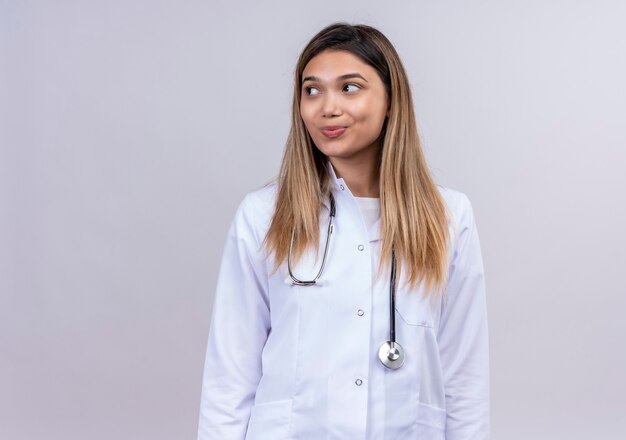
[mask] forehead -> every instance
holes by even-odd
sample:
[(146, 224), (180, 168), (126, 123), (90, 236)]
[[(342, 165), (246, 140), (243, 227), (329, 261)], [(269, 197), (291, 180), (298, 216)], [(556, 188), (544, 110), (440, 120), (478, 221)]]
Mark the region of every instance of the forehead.
[(303, 71), (302, 77), (310, 76), (315, 76), (324, 79), (332, 79), (337, 76), (348, 73), (360, 73), (367, 79), (376, 74), (375, 69), (358, 57), (350, 52), (343, 50), (325, 50), (314, 57), (308, 62)]

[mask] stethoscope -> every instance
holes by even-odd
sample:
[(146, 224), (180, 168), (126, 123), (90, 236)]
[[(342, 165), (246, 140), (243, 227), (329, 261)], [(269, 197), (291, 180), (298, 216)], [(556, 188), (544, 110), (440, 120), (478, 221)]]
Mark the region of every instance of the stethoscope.
[[(404, 364), (405, 354), (403, 347), (395, 341), (395, 295), (396, 273), (396, 260), (394, 251), (392, 250), (391, 272), (390, 279), (390, 320), (389, 341), (384, 342), (379, 349), (378, 355), (381, 362), (385, 367), (392, 369), (398, 369)], [(291, 265), (294, 237), (295, 231), (292, 230), (289, 253), (287, 262), (289, 274), (292, 281), (292, 285), (305, 286), (310, 286), (318, 284), (318, 281), (323, 272), (326, 262), (329, 246), (330, 238), (333, 231), (333, 224), (336, 213), (336, 206), (334, 198), (330, 193), (330, 212), (327, 235), (321, 267), (313, 280), (299, 280), (293, 273)]]

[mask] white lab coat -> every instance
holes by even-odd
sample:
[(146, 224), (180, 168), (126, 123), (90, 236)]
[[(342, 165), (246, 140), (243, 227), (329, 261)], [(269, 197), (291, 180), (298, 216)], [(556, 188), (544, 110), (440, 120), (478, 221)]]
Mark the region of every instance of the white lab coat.
[[(481, 252), (470, 200), (462, 193), (442, 187), (437, 187), (454, 216), (448, 227), (453, 238), (449, 252), (449, 279), (446, 302), (422, 298), (422, 290), (407, 292), (403, 271), (396, 295), (396, 339), (406, 350), (405, 364), (398, 370), (388, 370), (378, 360), (378, 348), (389, 337), (389, 269), (378, 279), (374, 279), (381, 250), (380, 221), (367, 230), (357, 203), (343, 179), (337, 177), (329, 164), (336, 209), (335, 225), (321, 286), (291, 286), (285, 263), (273, 274), (271, 256), (266, 261), (260, 248), (273, 212), (277, 185), (273, 184), (248, 194), (239, 206), (229, 231), (219, 274), (204, 369), (198, 440), (364, 439), (381, 440), (419, 439), (424, 440), (483, 440), (489, 438), (489, 362), (486, 300)], [(313, 279), (322, 260), (329, 210), (327, 201), (320, 220), (319, 256), (310, 251), (293, 269), (299, 279)]]

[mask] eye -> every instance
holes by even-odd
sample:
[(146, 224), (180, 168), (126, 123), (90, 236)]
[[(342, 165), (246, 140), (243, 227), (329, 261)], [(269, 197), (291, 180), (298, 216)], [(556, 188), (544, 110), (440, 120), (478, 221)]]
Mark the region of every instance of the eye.
[[(344, 90), (349, 91), (347, 92), (352, 92), (360, 89), (360, 86), (359, 86), (355, 84), (349, 83), (351, 84), (347, 84), (344, 86)], [(348, 88), (352, 88), (351, 90)], [(350, 90), (345, 90), (348, 89)]]
[(315, 95), (319, 92), (318, 91), (317, 88), (310, 86), (304, 88), (305, 93), (310, 96)]

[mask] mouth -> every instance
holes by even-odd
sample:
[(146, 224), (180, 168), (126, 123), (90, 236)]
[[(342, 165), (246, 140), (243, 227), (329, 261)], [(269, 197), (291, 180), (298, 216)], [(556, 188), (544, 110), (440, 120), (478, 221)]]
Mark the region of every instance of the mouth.
[(343, 134), (346, 129), (346, 127), (334, 126), (332, 127), (326, 127), (322, 129), (321, 130), (321, 131), (326, 137), (331, 138), (336, 138)]

